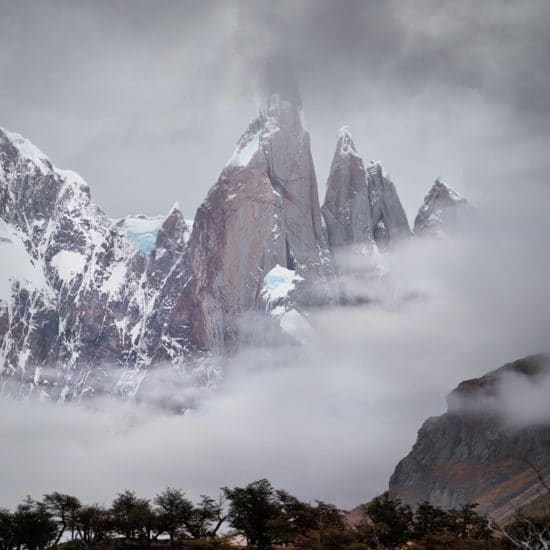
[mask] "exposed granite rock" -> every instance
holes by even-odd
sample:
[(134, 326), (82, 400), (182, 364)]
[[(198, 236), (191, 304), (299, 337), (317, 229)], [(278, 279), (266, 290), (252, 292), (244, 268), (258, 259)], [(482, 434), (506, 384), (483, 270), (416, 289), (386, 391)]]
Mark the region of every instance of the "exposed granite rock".
[(329, 244), (332, 252), (336, 253), (340, 250), (354, 248), (371, 251), (373, 244), (371, 216), (366, 172), (361, 158), (357, 152), (351, 135), (347, 127), (343, 127), (338, 133), (336, 148), (333, 158), (327, 183), (327, 190), (322, 212), (326, 224)]
[(367, 167), (367, 178), (371, 211), (372, 232), (374, 240), (379, 248), (383, 249), (401, 240), (411, 236), (409, 224), (394, 184), (389, 178), (379, 162), (371, 162)]
[(309, 135), (304, 128), (300, 102), (296, 87), (283, 86), (271, 90), (265, 107), (241, 138), (234, 153), (197, 213), (189, 246), (189, 254), (194, 280), (189, 288), (195, 318), (193, 343), (198, 346), (220, 352), (231, 348), (237, 337), (236, 321), (242, 313), (259, 308), (264, 275), (277, 265), (299, 272), (303, 282), (295, 294), (297, 301), (304, 307), (326, 302), (330, 291), (327, 275), (331, 270), (327, 244), (322, 226), (315, 173), (310, 148)]
[(428, 419), (421, 428), (412, 451), (398, 464), (390, 480), (390, 490), (411, 504), (427, 500), (435, 505), (447, 508), (460, 506), (468, 502), (478, 502), (483, 510), (498, 519), (506, 518), (516, 509), (534, 499), (544, 490), (538, 478), (538, 473), (550, 478), (550, 420), (532, 425), (515, 425), (503, 417), (503, 406), (500, 387), (506, 377), (513, 375), (525, 383), (536, 385), (545, 377), (550, 376), (550, 355), (537, 355), (513, 362), (480, 378), (463, 382), (448, 396), (448, 413)]
[(140, 363), (146, 365), (163, 361), (174, 361), (186, 356), (190, 353), (189, 341), (191, 333), (191, 305), (188, 301), (187, 288), (191, 280), (191, 272), (187, 252), (187, 245), (190, 234), (190, 229), (181, 211), (175, 205), (160, 227), (155, 244), (150, 256), (144, 278), (145, 288), (145, 302), (144, 313), (145, 321), (142, 325), (142, 334), (139, 340), (138, 356)]

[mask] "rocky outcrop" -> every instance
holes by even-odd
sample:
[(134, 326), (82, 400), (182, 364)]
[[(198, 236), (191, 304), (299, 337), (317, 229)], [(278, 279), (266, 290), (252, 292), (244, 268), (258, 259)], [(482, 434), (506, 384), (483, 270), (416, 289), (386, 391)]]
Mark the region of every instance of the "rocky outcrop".
[(371, 216), (367, 175), (361, 158), (357, 152), (348, 127), (343, 127), (338, 133), (336, 148), (331, 165), (330, 172), (327, 182), (327, 190), (322, 212), (326, 224), (329, 244), (332, 252), (336, 253), (340, 250), (347, 250), (351, 248), (368, 251), (372, 250), (373, 241)]
[(193, 341), (196, 346), (221, 352), (231, 348), (237, 337), (236, 321), (244, 312), (259, 309), (264, 276), (276, 265), (298, 272), (303, 281), (295, 297), (301, 304), (310, 306), (326, 301), (329, 293), (327, 274), (330, 269), (328, 249), (322, 226), (315, 173), (310, 148), (309, 135), (304, 127), (299, 95), (295, 86), (278, 86), (276, 81), (268, 92), (265, 106), (240, 139), (233, 155), (197, 212), (189, 247), (189, 256), (194, 277), (190, 290), (195, 318)]
[(379, 162), (371, 162), (367, 167), (367, 177), (369, 193), (369, 201), (371, 209), (372, 234), (375, 242), (380, 249), (384, 249), (400, 240), (410, 237), (411, 233), (408, 221), (394, 184), (390, 179)]
[(466, 199), (454, 191), (440, 179), (438, 178), (424, 199), (424, 203), (420, 208), (414, 223), (414, 234), (420, 236), (427, 235), (436, 236), (453, 235), (457, 229), (457, 225), (468, 206)]
[(336, 148), (327, 182), (327, 192), (322, 211), (325, 221), (331, 251), (335, 254), (343, 250), (370, 251), (375, 243), (380, 249), (386, 249), (393, 243), (411, 236), (408, 221), (394, 184), (387, 175), (380, 162), (369, 162), (366, 171), (363, 162), (357, 151), (348, 127), (343, 127), (338, 134)]
[(192, 350), (189, 344), (191, 334), (192, 310), (187, 291), (192, 276), (187, 253), (187, 245), (190, 235), (190, 227), (176, 204), (162, 223), (148, 262), (144, 277), (144, 321), (141, 326), (138, 353), (139, 364), (145, 365), (166, 361), (172, 362), (188, 356)]
[[(426, 500), (435, 505), (446, 508), (456, 507), (469, 502), (479, 502), (481, 509), (498, 519), (506, 518), (523, 505), (537, 498), (545, 490), (539, 477), (550, 478), (550, 418), (519, 419), (512, 411), (528, 409), (537, 389), (550, 378), (550, 355), (538, 355), (513, 362), (480, 378), (463, 382), (448, 396), (448, 410), (446, 414), (428, 419), (421, 428), (412, 451), (397, 465), (389, 484), (390, 490), (412, 505)], [(510, 401), (521, 388), (524, 393), (520, 409), (514, 409)]]

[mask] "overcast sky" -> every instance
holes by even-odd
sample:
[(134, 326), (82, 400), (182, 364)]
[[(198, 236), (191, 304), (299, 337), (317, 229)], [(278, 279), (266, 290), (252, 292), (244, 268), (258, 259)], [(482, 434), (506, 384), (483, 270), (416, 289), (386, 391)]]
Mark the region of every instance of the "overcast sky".
[(0, 126), (23, 134), (46, 152), (58, 167), (75, 169), (87, 180), (98, 203), (111, 217), (140, 212), (151, 214), (166, 212), (176, 199), (190, 218), (231, 154), (237, 140), (257, 111), (257, 80), (266, 58), (275, 53), (286, 53), (296, 66), (322, 196), (338, 127), (350, 124), (359, 150), (366, 160), (382, 160), (396, 183), (409, 217), (413, 217), (431, 183), (438, 175), (475, 202), (485, 200), (495, 192), (519, 185), (546, 185), (550, 168), (550, 5), (546, 0), (521, 2), (496, 1), (331, 1), (295, 0), (273, 2), (96, 0), (92, 1), (36, 0), (0, 0)]

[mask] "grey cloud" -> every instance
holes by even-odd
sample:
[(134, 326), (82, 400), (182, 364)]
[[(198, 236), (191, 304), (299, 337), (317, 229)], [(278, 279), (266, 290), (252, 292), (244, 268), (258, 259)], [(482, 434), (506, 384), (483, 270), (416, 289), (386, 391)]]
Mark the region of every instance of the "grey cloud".
[(333, 149), (336, 128), (350, 123), (360, 151), (368, 159), (382, 159), (394, 177), (410, 219), (436, 175), (444, 175), (452, 186), (478, 200), (513, 177), (505, 161), (515, 156), (518, 177), (548, 180), (549, 75), (548, 3), (539, 0), (519, 4), (497, 0), (482, 3), (426, 0), (418, 2), (316, 2), (311, 0), (272, 2), (76, 2), (26, 0), (1, 3), (0, 36), (0, 124), (26, 135), (49, 154), (58, 165), (78, 170), (89, 182), (97, 202), (113, 216), (140, 211), (154, 213), (166, 211), (176, 199), (190, 218), (230, 155), (235, 142), (257, 110), (254, 98), (265, 61), (273, 54), (285, 53), (295, 65), (304, 103), (322, 193)]
[[(550, 265), (546, 241), (550, 228), (541, 194), (532, 193), (527, 204), (504, 195), (496, 196), (491, 210), (481, 209), (461, 238), (453, 241), (419, 239), (378, 258), (386, 274), (375, 287), (359, 259), (355, 266), (366, 297), (378, 296), (378, 303), (356, 308), (337, 308), (312, 314), (309, 318), (315, 329), (303, 347), (288, 346), (245, 348), (224, 367), (225, 377), (213, 391), (193, 393), (173, 382), (168, 370), (162, 371), (147, 398), (152, 403), (187, 399), (197, 407), (181, 416), (163, 414), (143, 406), (138, 408), (99, 401), (80, 406), (0, 401), (1, 472), (10, 472), (4, 481), (1, 506), (13, 505), (27, 493), (38, 495), (55, 489), (76, 494), (90, 501), (108, 502), (115, 492), (131, 487), (146, 497), (167, 485), (181, 486), (193, 497), (205, 492), (215, 495), (220, 486), (244, 483), (263, 476), (303, 498), (328, 500), (349, 508), (384, 490), (394, 466), (410, 449), (421, 423), (429, 416), (445, 412), (445, 395), (463, 379), (476, 377), (521, 356), (547, 350), (550, 309), (547, 275)], [(524, 421), (545, 418), (548, 412), (545, 387), (522, 385), (510, 410), (513, 417), (522, 412)], [(522, 216), (528, 211), (532, 216), (527, 224)]]

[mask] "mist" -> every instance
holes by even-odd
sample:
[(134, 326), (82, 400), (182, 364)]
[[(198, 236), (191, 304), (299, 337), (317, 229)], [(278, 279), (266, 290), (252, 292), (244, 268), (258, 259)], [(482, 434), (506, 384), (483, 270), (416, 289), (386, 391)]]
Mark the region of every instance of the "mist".
[[(169, 366), (160, 371), (153, 401), (139, 404), (97, 399), (79, 404), (0, 400), (0, 467), (3, 488), (0, 506), (13, 506), (27, 494), (37, 496), (55, 490), (73, 494), (89, 502), (109, 503), (116, 493), (129, 488), (148, 498), (168, 485), (183, 488), (191, 498), (206, 493), (216, 497), (220, 487), (243, 484), (264, 477), (304, 499), (323, 499), (348, 509), (384, 491), (394, 467), (409, 450), (424, 419), (445, 412), (445, 397), (460, 381), (481, 375), (519, 357), (548, 350), (550, 315), (548, 234), (550, 223), (545, 211), (545, 188), (527, 184), (520, 190), (504, 187), (491, 201), (474, 204), (475, 215), (454, 239), (417, 238), (375, 258), (376, 272), (372, 272), (372, 258), (353, 258), (354, 292), (362, 292), (370, 301), (358, 307), (335, 307), (311, 313), (307, 319), (312, 328), (301, 345), (244, 347), (223, 366), (223, 375), (210, 388), (178, 387), (171, 383)], [(525, 422), (547, 418), (549, 411), (540, 387), (525, 384), (515, 393), (510, 415)], [(193, 401), (193, 406), (179, 416), (159, 409), (154, 404), (183, 396)]]

